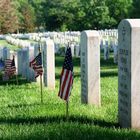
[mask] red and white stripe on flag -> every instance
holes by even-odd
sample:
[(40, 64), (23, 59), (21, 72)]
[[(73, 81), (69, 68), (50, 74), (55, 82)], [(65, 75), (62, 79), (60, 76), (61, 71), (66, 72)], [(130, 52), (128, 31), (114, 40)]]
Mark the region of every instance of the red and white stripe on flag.
[(10, 75), (8, 76), (15, 74), (16, 70), (16, 67), (13, 65), (12, 64), (13, 60), (9, 59), (6, 59), (5, 62), (5, 74)]
[(39, 53), (30, 63), (30, 67), (33, 68), (34, 72), (35, 70), (35, 78), (39, 77), (38, 76), (43, 74), (42, 60), (41, 53)]
[(71, 92), (73, 81), (73, 72), (69, 70), (65, 69), (63, 69), (61, 74), (60, 85), (60, 89), (58, 95), (59, 96), (61, 96), (59, 97), (65, 100), (68, 100), (69, 97)]
[(5, 72), (6, 74), (10, 74), (11, 72), (11, 68), (12, 60), (10, 59), (6, 59), (5, 62)]
[(42, 75), (43, 71), (42, 66), (40, 64), (39, 66), (35, 65), (34, 67), (35, 73), (35, 78), (36, 78), (40, 75)]

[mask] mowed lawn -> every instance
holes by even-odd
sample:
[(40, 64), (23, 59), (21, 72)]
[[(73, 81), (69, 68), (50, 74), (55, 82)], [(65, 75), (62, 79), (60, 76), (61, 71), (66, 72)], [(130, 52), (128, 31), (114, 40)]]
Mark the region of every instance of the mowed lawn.
[(0, 40), (0, 47), (6, 47), (10, 49), (11, 50), (17, 50), (19, 48), (17, 46), (10, 44), (5, 40)]
[(43, 88), (43, 99), (45, 103), (41, 104), (40, 97), (40, 87), (38, 83), (29, 83), (24, 79), (19, 76), (19, 85), (16, 85), (15, 76), (8, 82), (4, 82), (0, 81), (0, 140), (39, 140), (48, 140), (61, 140), (59, 139), (68, 140), (78, 140), (82, 139), (99, 140), (140, 140), (140, 132), (134, 130), (128, 129), (122, 129), (118, 124), (117, 116), (118, 110), (118, 72), (117, 65), (113, 64), (113, 60), (112, 56), (109, 60), (105, 61), (101, 57), (101, 107), (90, 105), (81, 104), (81, 97), (80, 68), (80, 58), (73, 58), (74, 64), (74, 74), (75, 72), (73, 87), (71, 95), (69, 101), (69, 119), (67, 120), (65, 115), (66, 111), (66, 106), (65, 101), (61, 100), (57, 95), (58, 94), (60, 73), (61, 71), (64, 57), (56, 56), (56, 67), (55, 71), (56, 75), (56, 87), (54, 91), (48, 88)]

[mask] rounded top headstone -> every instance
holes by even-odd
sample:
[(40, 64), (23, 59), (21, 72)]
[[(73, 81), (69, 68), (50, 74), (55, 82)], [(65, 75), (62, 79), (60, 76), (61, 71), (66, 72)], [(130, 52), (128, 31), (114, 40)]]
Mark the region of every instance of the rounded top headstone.
[(98, 31), (94, 30), (86, 30), (81, 33), (84, 34), (88, 37), (93, 36), (100, 36)]
[(140, 19), (123, 19), (119, 24), (118, 29), (126, 24), (132, 28), (133, 27), (140, 27)]

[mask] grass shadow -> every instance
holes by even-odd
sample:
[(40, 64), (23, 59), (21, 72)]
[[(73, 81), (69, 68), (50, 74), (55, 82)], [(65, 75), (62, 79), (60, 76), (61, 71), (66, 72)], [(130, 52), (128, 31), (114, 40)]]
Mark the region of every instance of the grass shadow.
[(117, 64), (115, 64), (113, 58), (112, 57), (107, 60), (104, 60), (102, 57), (100, 60), (101, 67), (107, 67), (108, 65), (109, 69), (111, 66), (111, 68), (115, 68), (116, 69), (117, 68)]
[(110, 55), (109, 59), (105, 60), (104, 59), (104, 54), (102, 51), (101, 54), (99, 55), (101, 55), (100, 59), (100, 63), (102, 68), (105, 67), (107, 67), (113, 69), (113, 68), (116, 69), (117, 68), (117, 64), (114, 63), (114, 58), (113, 53), (110, 53)]
[[(17, 84), (16, 76), (14, 76), (8, 80), (7, 81), (3, 81), (2, 79), (2, 75), (0, 75), (0, 80), (1, 78), (0, 83), (0, 85), (17, 85)], [(24, 78), (20, 76), (17, 77), (18, 79), (18, 85), (22, 85), (27, 83), (31, 83), (31, 82)]]
[(26, 117), (21, 118), (23, 117), (17, 118), (0, 118), (0, 123), (3, 124), (3, 123), (10, 124), (32, 124), (36, 123), (37, 125), (37, 123), (41, 124), (48, 123), (54, 123), (69, 122), (84, 124), (93, 125), (97, 125), (101, 127), (114, 128), (114, 127), (117, 128), (119, 127), (118, 123), (108, 122), (107, 122), (104, 120), (100, 120), (88, 118), (85, 116), (69, 116), (69, 119), (67, 120), (66, 116), (47, 116), (45, 117), (32, 117), (24, 118)]
[(117, 77), (118, 76), (118, 72), (110, 71), (108, 72), (101, 72), (100, 76), (103, 77)]
[[(32, 107), (43, 105), (48, 105), (45, 103), (34, 103), (30, 104), (8, 104), (7, 107), (11, 108), (15, 108), (26, 107), (30, 107), (34, 106)], [(5, 107), (4, 106), (4, 108), (5, 108)]]

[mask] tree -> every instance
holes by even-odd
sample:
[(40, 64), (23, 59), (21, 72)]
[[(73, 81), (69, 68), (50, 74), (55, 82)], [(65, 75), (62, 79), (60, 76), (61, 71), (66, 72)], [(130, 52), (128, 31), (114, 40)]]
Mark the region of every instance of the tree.
[(117, 27), (119, 22), (123, 19), (126, 18), (132, 17), (137, 18), (139, 17), (140, 7), (140, 1), (138, 0), (0, 0), (0, 32), (3, 33), (11, 33), (15, 32), (19, 30), (23, 32), (34, 32), (37, 27), (39, 31), (43, 26), (43, 29), (46, 29), (50, 31), (55, 30), (59, 31), (74, 30), (80, 30), (80, 31), (88, 29), (97, 29)]
[(133, 0), (132, 6), (131, 17), (136, 18), (140, 18), (140, 0)]
[(43, 10), (44, 6), (43, 5), (45, 0), (27, 0), (29, 1), (29, 5), (30, 3), (34, 9), (35, 19), (35, 26), (36, 26), (39, 31), (40, 29), (41, 28), (45, 28), (45, 23)]
[(130, 16), (130, 12), (132, 8), (132, 0), (106, 0), (106, 3), (109, 8), (109, 14), (112, 20), (111, 20), (109, 24), (113, 27), (117, 27), (117, 26), (121, 20), (125, 18), (129, 18)]
[(22, 8), (22, 13), (24, 18), (23, 21), (23, 29), (27, 32), (33, 32), (35, 29), (35, 23), (34, 25), (35, 19), (34, 20), (35, 16), (34, 18), (34, 12), (31, 6), (32, 5), (24, 5)]
[(68, 0), (70, 1), (64, 0), (46, 0), (44, 3), (44, 17), (47, 29), (50, 30), (62, 30), (60, 31), (67, 30), (79, 30), (88, 29), (103, 28), (108, 27), (108, 24), (110, 20), (109, 14), (109, 10), (105, 3), (105, 0), (100, 1), (96, 0)]
[(49, 30), (60, 30), (58, 29), (62, 30), (67, 25), (71, 19), (72, 15), (67, 11), (66, 6), (68, 2), (67, 0), (46, 0), (43, 5), (44, 6), (43, 10), (44, 8), (44, 16), (46, 28)]
[(109, 14), (109, 10), (105, 3), (105, 0), (100, 1), (96, 0), (80, 0), (80, 3), (78, 8), (82, 11), (79, 12), (83, 14), (82, 15), (80, 18), (81, 21), (79, 22), (81, 25), (80, 30), (87, 29), (98, 29), (107, 27), (110, 19)]
[(0, 33), (4, 33), (2, 34), (8, 33), (12, 33), (17, 31), (18, 27), (18, 18), (16, 14), (16, 11), (13, 4), (11, 0), (0, 0)]
[(86, 14), (84, 11), (84, 9), (82, 5), (80, 0), (71, 0), (73, 1), (69, 1), (69, 3), (67, 3), (66, 7), (65, 7), (70, 14), (71, 12), (71, 19), (67, 24), (68, 31), (69, 30), (76, 30), (74, 31), (78, 30), (82, 30), (84, 26), (84, 24), (83, 20)]
[(20, 25), (19, 30), (22, 32), (33, 32), (35, 29), (35, 16), (34, 9), (31, 4), (28, 3), (28, 0), (19, 0), (20, 5), (18, 9), (20, 14), (19, 14), (20, 16), (19, 17)]

